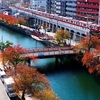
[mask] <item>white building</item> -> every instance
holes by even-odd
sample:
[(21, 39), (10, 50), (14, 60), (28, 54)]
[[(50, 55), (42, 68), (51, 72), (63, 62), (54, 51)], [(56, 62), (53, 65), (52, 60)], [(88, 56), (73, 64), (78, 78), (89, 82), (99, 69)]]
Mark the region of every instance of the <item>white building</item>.
[(46, 1), (48, 0), (30, 0), (30, 8), (36, 10), (46, 11)]

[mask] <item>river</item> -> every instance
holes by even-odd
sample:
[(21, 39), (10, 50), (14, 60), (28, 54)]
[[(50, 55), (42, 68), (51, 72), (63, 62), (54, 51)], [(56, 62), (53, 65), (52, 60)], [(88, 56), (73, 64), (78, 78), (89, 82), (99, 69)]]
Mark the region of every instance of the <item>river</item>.
[[(49, 72), (46, 74), (48, 79), (49, 79), (50, 83), (51, 86), (54, 91), (61, 99), (62, 100), (100, 100), (100, 85), (95, 81), (94, 77), (87, 72), (83, 70), (79, 70), (79, 71), (68, 69), (69, 70), (65, 69), (66, 70), (57, 71)], [(27, 48), (31, 48), (46, 47), (40, 42), (38, 42), (30, 37), (23, 35), (13, 31), (1, 26), (0, 29), (0, 40), (1, 40), (3, 36), (3, 41), (10, 40), (8, 41), (13, 42), (14, 45), (19, 45), (19, 43), (22, 47)], [(33, 66), (37, 66), (43, 68), (45, 71), (45, 68), (49, 66), (50, 68), (50, 65), (54, 66), (54, 62), (55, 60), (54, 58), (51, 58), (47, 59), (42, 59), (37, 61), (39, 62), (35, 63), (32, 62)], [(73, 64), (73, 67), (77, 66)]]

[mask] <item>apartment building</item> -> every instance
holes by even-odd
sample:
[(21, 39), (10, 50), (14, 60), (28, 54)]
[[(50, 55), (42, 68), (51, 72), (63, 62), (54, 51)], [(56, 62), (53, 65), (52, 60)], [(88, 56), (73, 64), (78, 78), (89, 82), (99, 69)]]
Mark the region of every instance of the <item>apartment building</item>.
[(30, 0), (30, 8), (35, 10), (46, 11), (46, 1), (48, 0)]
[(71, 17), (79, 20), (83, 20), (83, 21), (85, 20), (92, 21), (92, 22), (100, 24), (100, 0), (47, 0), (47, 12), (57, 14), (62, 16)]
[(68, 1), (64, 0), (56, 0), (55, 2), (55, 6), (56, 12), (55, 10), (56, 14), (57, 14), (61, 16), (66, 16), (66, 2)]
[(47, 13), (49, 13), (56, 14), (56, 10), (55, 5), (56, 0), (47, 0), (46, 3), (46, 9)]
[(77, 0), (76, 9), (76, 18), (80, 20), (81, 18), (81, 20), (85, 20), (92, 21), (92, 22), (100, 24), (100, 20), (99, 22), (100, 18), (99, 19), (100, 15), (100, 0)]

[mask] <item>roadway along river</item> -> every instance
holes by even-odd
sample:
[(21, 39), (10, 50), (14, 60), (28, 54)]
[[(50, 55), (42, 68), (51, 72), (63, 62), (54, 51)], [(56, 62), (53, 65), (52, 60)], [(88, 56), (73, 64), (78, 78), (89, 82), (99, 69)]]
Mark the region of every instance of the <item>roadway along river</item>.
[[(52, 88), (58, 95), (61, 99), (62, 100), (100, 100), (100, 85), (94, 80), (93, 76), (92, 76), (85, 71), (79, 70), (81, 71), (70, 70), (71, 69), (67, 70), (57, 71), (49, 72), (48, 71), (47, 76), (50, 82), (50, 84)], [(14, 45), (16, 45), (20, 44), (22, 47), (27, 48), (31, 48), (44, 47), (43, 43), (37, 42), (33, 39), (29, 37), (25, 36), (13, 31), (8, 29), (1, 26), (0, 29), (0, 36), (1, 40), (3, 36), (3, 41), (9, 40), (9, 41), (14, 43)], [(54, 66), (54, 61), (56, 61), (52, 58), (49, 59), (45, 59), (39, 60), (36, 64), (32, 63), (35, 67), (36, 65), (40, 67), (44, 70), (47, 68), (45, 67), (52, 66), (50, 67)], [(73, 67), (75, 67), (77, 66), (73, 64)], [(63, 66), (66, 67), (68, 66)]]

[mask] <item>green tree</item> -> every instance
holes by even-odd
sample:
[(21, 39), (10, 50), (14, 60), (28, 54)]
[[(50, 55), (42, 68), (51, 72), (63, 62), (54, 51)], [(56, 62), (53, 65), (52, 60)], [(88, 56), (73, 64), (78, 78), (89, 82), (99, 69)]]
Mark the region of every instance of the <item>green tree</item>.
[(8, 47), (12, 45), (13, 45), (13, 43), (7, 40), (6, 42), (2, 42), (4, 41), (0, 42), (0, 49), (3, 50)]

